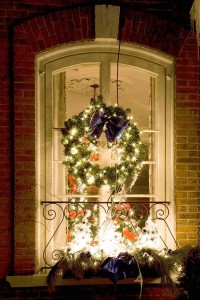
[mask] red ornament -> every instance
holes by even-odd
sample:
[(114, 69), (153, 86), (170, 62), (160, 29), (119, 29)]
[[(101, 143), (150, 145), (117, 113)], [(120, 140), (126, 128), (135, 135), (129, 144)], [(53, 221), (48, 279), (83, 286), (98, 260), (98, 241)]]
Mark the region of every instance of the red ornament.
[(71, 242), (71, 231), (69, 229), (67, 232), (67, 242)]
[(74, 176), (75, 175), (69, 174), (68, 177), (68, 179), (70, 187), (70, 192), (71, 194), (75, 194), (77, 190), (76, 180)]
[(90, 157), (90, 160), (93, 161), (98, 161), (99, 159), (99, 153), (97, 152), (93, 152)]
[(70, 210), (68, 216), (69, 219), (75, 219), (77, 215), (76, 211), (72, 210)]
[(135, 240), (135, 233), (132, 231), (127, 230), (129, 229), (123, 229), (123, 236), (127, 238), (128, 240), (133, 241)]
[(79, 210), (77, 213), (77, 217), (85, 216), (84, 215), (84, 210), (82, 209), (83, 210)]
[(81, 139), (83, 142), (89, 144), (89, 141), (84, 135)]
[(68, 218), (72, 220), (72, 219), (76, 219), (75, 218), (84, 216), (84, 210), (80, 210), (77, 212), (74, 210), (70, 210), (68, 216)]

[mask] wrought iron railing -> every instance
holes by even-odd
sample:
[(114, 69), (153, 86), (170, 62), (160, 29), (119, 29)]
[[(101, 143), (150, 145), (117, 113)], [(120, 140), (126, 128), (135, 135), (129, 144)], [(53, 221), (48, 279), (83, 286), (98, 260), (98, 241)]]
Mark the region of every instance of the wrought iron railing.
[[(176, 246), (178, 246), (172, 231), (169, 225), (170, 206), (170, 202), (144, 201), (142, 199), (138, 201), (128, 200), (128, 202), (98, 202), (91, 197), (87, 202), (81, 202), (79, 197), (73, 201), (41, 201), (41, 205), (43, 206), (43, 215), (45, 223), (45, 238), (43, 254), (44, 266), (43, 264), (42, 269), (51, 268), (60, 258), (60, 247), (55, 241), (56, 239), (60, 241), (60, 245), (66, 246), (69, 230), (73, 228), (73, 222), (77, 222), (77, 217), (80, 223), (87, 209), (88, 210), (95, 211), (96, 215), (106, 218), (112, 208), (112, 220), (115, 221), (120, 220), (120, 225), (124, 222), (136, 232), (136, 236), (138, 233), (138, 228), (144, 228), (146, 220), (149, 218), (158, 225), (157, 228), (162, 227), (167, 235), (168, 235)], [(162, 233), (159, 236), (164, 249), (168, 249), (165, 238)], [(137, 226), (134, 224), (137, 219)], [(94, 220), (90, 219), (92, 223)], [(99, 225), (95, 223), (97, 227)], [(91, 219), (92, 213), (90, 217)]]

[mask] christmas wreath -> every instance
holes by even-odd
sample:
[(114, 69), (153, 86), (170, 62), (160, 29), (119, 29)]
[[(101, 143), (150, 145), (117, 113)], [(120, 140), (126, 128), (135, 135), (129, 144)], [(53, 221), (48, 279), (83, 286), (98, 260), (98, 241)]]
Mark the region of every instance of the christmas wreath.
[[(141, 169), (145, 153), (144, 146), (140, 140), (140, 131), (135, 122), (131, 122), (130, 109), (125, 110), (118, 106), (107, 106), (103, 101), (101, 95), (96, 99), (91, 99), (90, 105), (83, 111), (64, 122), (65, 127), (61, 129), (63, 137), (61, 141), (64, 146), (65, 161), (63, 163), (67, 166), (68, 172), (68, 183), (71, 193), (83, 192), (87, 187), (92, 185), (99, 188), (103, 185), (109, 185), (112, 191), (119, 190), (124, 186), (130, 186), (138, 175)], [(102, 135), (106, 141), (106, 149), (112, 149), (113, 160), (111, 165), (102, 168), (98, 163), (99, 159), (99, 148), (101, 144)]]

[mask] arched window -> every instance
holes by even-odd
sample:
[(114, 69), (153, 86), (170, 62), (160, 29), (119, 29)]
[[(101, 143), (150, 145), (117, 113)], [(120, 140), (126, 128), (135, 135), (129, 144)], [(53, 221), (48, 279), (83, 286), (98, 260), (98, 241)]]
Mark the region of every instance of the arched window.
[[(174, 189), (173, 130), (174, 70), (174, 62), (172, 58), (143, 47), (127, 44), (121, 44), (119, 60), (117, 65), (118, 42), (106, 40), (97, 41), (59, 47), (48, 52), (38, 55), (36, 67), (37, 83), (36, 114), (37, 158), (37, 195), (39, 224), (37, 229), (39, 267), (50, 266), (54, 264), (56, 258), (54, 256), (56, 250), (65, 246), (67, 238), (67, 225), (65, 209), (69, 191), (66, 187), (66, 169), (63, 163), (64, 157), (63, 153), (64, 149), (61, 143), (62, 134), (60, 129), (64, 127), (64, 121), (81, 112), (89, 105), (90, 99), (93, 95), (93, 85), (98, 84), (97, 94), (101, 94), (105, 102), (110, 105), (115, 105), (117, 94), (116, 82), (118, 69), (118, 97), (119, 105), (124, 108), (130, 108), (138, 127), (142, 129), (141, 138), (146, 150), (146, 156), (141, 173), (127, 196), (128, 201), (146, 202), (150, 207), (152, 202), (158, 204), (151, 211), (158, 224), (158, 229), (164, 242), (169, 248), (174, 248), (174, 241), (169, 232), (169, 228), (174, 237), (175, 226), (174, 203)], [(163, 201), (168, 203), (163, 205)]]

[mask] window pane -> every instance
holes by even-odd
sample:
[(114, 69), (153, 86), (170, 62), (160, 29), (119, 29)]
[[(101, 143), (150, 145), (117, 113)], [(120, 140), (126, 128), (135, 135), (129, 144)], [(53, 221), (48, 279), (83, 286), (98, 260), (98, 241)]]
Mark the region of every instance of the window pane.
[[(65, 87), (66, 105), (66, 112), (65, 116), (66, 120), (70, 118), (74, 115), (78, 114), (86, 108), (89, 104), (94, 92), (94, 88), (90, 86), (95, 84), (99, 84), (99, 66), (98, 62), (93, 64), (84, 64), (73, 66), (73, 68), (68, 68), (65, 73), (66, 75)], [(96, 90), (97, 96), (99, 93), (99, 87)]]
[[(129, 108), (131, 109), (132, 116), (140, 129), (150, 129), (151, 127), (151, 84), (151, 78), (149, 74), (139, 70), (132, 66), (121, 64), (119, 64), (118, 75), (118, 100), (119, 106), (123, 107), (124, 109)], [(130, 194), (150, 194), (152, 182), (151, 177), (153, 165), (145, 164), (142, 169), (141, 173), (133, 184), (132, 188), (127, 192)], [(111, 99), (112, 105), (117, 102), (117, 64), (112, 63), (111, 68)], [(146, 152), (146, 156), (145, 160), (147, 161), (151, 160), (152, 152), (152, 132), (142, 132), (141, 136), (141, 140), (145, 146)]]
[[(151, 99), (150, 80), (150, 75), (133, 67), (129, 65), (119, 64), (118, 77), (119, 86), (118, 87), (118, 98), (119, 106), (126, 108), (130, 108), (134, 117), (134, 119), (138, 124), (139, 128), (150, 128), (150, 120), (149, 120), (151, 109), (151, 104), (150, 97)], [(117, 87), (116, 83), (117, 79), (117, 64), (111, 63), (111, 100), (113, 106), (117, 101)]]
[(62, 73), (54, 74), (53, 77), (53, 108), (52, 112), (53, 118), (53, 125), (52, 123), (53, 128), (61, 128), (63, 125), (63, 121), (65, 117), (65, 92), (64, 88), (65, 78), (65, 74), (63, 71)]
[(59, 130), (53, 130), (53, 161), (56, 162), (54, 161), (58, 161), (60, 162), (64, 160), (64, 149), (61, 143), (62, 135), (61, 131)]
[(148, 194), (156, 196), (157, 195), (154, 195), (153, 180), (153, 174), (156, 173), (156, 166), (157, 165), (146, 162), (148, 163), (144, 164), (140, 174), (132, 187), (129, 193), (132, 194), (145, 195), (145, 197), (149, 195)]
[[(65, 168), (62, 163), (55, 162), (54, 164), (53, 162), (53, 175), (52, 173), (53, 179), (53, 195), (58, 195), (59, 198), (59, 196), (65, 194), (66, 190), (65, 173)], [(58, 198), (58, 199), (54, 199), (56, 200), (60, 199)]]

